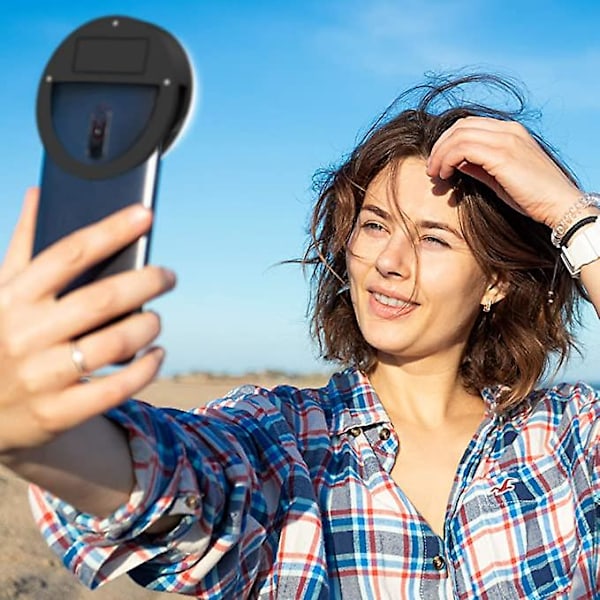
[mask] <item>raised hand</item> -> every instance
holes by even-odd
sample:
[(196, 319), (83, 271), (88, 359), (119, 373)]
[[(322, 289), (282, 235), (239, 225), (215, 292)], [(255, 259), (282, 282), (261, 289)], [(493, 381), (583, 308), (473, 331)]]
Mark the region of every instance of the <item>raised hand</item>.
[(581, 195), (580, 191), (549, 157), (527, 130), (519, 123), (480, 117), (468, 117), (459, 120), (441, 135), (433, 147), (428, 163), (428, 175), (445, 179), (451, 176), (455, 169), (474, 177), (493, 189), (499, 197), (515, 209), (537, 221), (544, 223), (553, 228), (568, 209)]
[[(153, 348), (114, 373), (82, 382), (80, 368), (90, 371), (127, 359), (150, 345), (160, 333), (160, 319), (154, 312), (137, 312), (105, 327), (100, 326), (118, 317), (134, 311), (144, 303), (171, 289), (175, 283), (175, 276), (168, 270), (153, 266), (112, 276), (78, 289), (58, 299), (57, 294), (68, 282), (91, 266), (143, 235), (150, 227), (152, 214), (141, 206), (130, 207), (61, 240), (31, 260), (31, 255), (38, 195), (35, 189), (27, 193), (22, 213), (0, 271), (0, 454), (45, 444), (65, 431), (121, 403), (149, 383), (157, 373), (163, 356), (163, 349)], [(78, 337), (75, 355), (70, 341)]]

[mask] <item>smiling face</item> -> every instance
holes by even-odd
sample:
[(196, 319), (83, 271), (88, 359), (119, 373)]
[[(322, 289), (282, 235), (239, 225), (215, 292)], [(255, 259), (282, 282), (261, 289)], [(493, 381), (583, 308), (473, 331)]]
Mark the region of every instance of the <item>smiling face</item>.
[[(458, 364), (472, 327), (484, 301), (491, 294), (485, 277), (461, 233), (457, 208), (452, 199), (452, 188), (443, 181), (433, 181), (427, 176), (425, 160), (409, 156), (401, 162), (395, 171), (387, 169), (378, 175), (369, 186), (349, 243), (346, 257), (352, 303), (361, 333), (369, 344), (376, 349), (379, 361), (402, 364), (420, 360), (435, 361), (440, 365)], [(402, 218), (402, 213), (407, 221), (408, 229)]]

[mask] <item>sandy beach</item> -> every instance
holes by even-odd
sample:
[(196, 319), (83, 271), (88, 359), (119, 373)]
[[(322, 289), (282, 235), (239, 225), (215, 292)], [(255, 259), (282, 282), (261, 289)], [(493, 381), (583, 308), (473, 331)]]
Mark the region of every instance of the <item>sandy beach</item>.
[[(0, 600), (145, 600), (175, 598), (173, 594), (151, 592), (139, 587), (125, 576), (93, 592), (86, 589), (65, 569), (43, 541), (31, 517), (27, 500), (27, 484), (15, 477), (6, 470), (0, 470), (0, 538), (3, 542), (0, 551)], [(324, 375), (296, 377), (288, 375), (266, 372), (233, 377), (226, 377), (207, 374), (197, 374), (158, 380), (139, 394), (139, 398), (157, 405), (187, 409), (202, 405), (210, 400), (221, 396), (231, 389), (245, 383), (255, 383), (269, 388), (283, 382), (302, 387), (322, 385), (328, 378)]]

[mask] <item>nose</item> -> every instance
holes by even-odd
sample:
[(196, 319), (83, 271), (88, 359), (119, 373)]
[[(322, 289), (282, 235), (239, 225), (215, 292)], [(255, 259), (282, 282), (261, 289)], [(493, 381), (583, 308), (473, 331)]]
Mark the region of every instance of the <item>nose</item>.
[(409, 278), (414, 268), (416, 258), (415, 253), (415, 249), (407, 233), (403, 231), (395, 231), (387, 240), (385, 245), (381, 249), (375, 261), (375, 267), (382, 276), (387, 277), (394, 277)]

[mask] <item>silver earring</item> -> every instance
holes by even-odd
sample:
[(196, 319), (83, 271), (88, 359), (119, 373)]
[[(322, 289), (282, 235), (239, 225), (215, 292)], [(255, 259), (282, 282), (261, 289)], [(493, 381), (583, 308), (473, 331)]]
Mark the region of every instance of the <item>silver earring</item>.
[(483, 312), (489, 313), (491, 309), (492, 303), (492, 301), (488, 299), (484, 304), (483, 307)]

